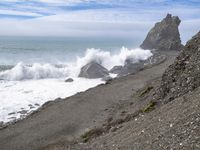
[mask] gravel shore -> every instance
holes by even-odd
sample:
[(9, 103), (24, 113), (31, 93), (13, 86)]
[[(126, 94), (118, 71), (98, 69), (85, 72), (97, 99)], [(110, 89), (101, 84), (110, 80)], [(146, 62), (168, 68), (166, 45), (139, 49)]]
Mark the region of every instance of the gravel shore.
[[(120, 149), (131, 149), (130, 147), (126, 147), (125, 144), (128, 144), (126, 140), (129, 134), (141, 134), (147, 130), (142, 131), (142, 123), (133, 125), (128, 132), (127, 128), (120, 128), (117, 132), (116, 136), (124, 135), (122, 137), (118, 137), (115, 143), (111, 137), (115, 136), (115, 132), (105, 135), (105, 140), (100, 138), (98, 144), (94, 141), (92, 145), (83, 144), (81, 147), (80, 144), (75, 144), (70, 148), (66, 145), (77, 139), (80, 139), (81, 135), (94, 128), (103, 125), (110, 118), (117, 120), (124, 114), (130, 114), (135, 112), (149, 102), (143, 101), (141, 102), (137, 101), (135, 96), (139, 90), (146, 87), (149, 84), (156, 85), (165, 70), (173, 61), (177, 54), (177, 52), (164, 52), (167, 56), (165, 61), (150, 68), (147, 68), (137, 73), (123, 77), (117, 78), (104, 85), (99, 86), (65, 99), (61, 99), (47, 103), (34, 113), (25, 119), (10, 125), (0, 130), (0, 149), (5, 150), (27, 150), (48, 149), (115, 149), (116, 143), (119, 143), (122, 147), (116, 147)], [(134, 149), (143, 149), (140, 145), (136, 145)], [(144, 140), (142, 139), (138, 138), (128, 143), (133, 142), (137, 144), (136, 140)], [(147, 115), (148, 119), (153, 121), (153, 116)], [(153, 141), (142, 141), (143, 144), (148, 143)], [(127, 130), (123, 135), (122, 130)], [(131, 123), (131, 120), (127, 125)], [(161, 133), (163, 131), (157, 131)], [(170, 126), (170, 121), (168, 125)], [(147, 148), (148, 146), (143, 148)]]

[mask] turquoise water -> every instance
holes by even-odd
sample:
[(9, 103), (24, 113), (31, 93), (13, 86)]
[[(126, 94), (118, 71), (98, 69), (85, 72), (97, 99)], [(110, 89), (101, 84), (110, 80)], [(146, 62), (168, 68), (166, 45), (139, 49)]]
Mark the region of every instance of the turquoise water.
[(137, 48), (140, 42), (136, 39), (122, 38), (80, 38), (58, 37), (0, 37), (0, 65), (15, 65), (20, 62), (27, 64), (40, 63), (44, 63), (59, 64), (64, 62), (68, 62), (76, 59), (76, 56), (83, 56), (87, 48), (94, 48), (101, 49), (107, 51), (111, 51), (114, 53), (120, 50), (121, 47), (124, 46), (128, 48)]

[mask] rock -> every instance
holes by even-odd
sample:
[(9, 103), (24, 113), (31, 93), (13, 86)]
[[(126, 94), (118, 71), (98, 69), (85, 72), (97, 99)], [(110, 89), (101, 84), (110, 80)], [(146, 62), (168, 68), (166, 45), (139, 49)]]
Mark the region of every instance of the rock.
[(150, 67), (154, 65), (157, 65), (163, 62), (167, 59), (167, 56), (164, 54), (162, 54), (158, 52), (154, 52), (154, 53), (151, 57), (144, 61), (144, 66), (146, 67)]
[(125, 64), (118, 75), (120, 77), (121, 76), (125, 76), (126, 75), (135, 73), (143, 69), (144, 67), (144, 62), (142, 61), (136, 63), (132, 63), (130, 60), (126, 60)]
[(9, 116), (12, 115), (16, 114), (16, 112), (12, 112), (8, 114)]
[(118, 74), (118, 76), (124, 76), (126, 75), (135, 73), (144, 69), (144, 68), (151, 67), (155, 65), (157, 65), (165, 61), (166, 59), (166, 55), (162, 54), (158, 51), (154, 51), (152, 56), (145, 60), (139, 60), (141, 61), (134, 63), (136, 62), (134, 62), (130, 59), (125, 60), (125, 65), (123, 66), (117, 66), (113, 67), (110, 71), (110, 73)]
[(26, 110), (21, 110), (23, 111), (19, 111), (16, 113), (23, 114), (27, 114), (29, 112)]
[(10, 117), (7, 119), (13, 120), (11, 121), (16, 121), (18, 119), (15, 117)]
[(71, 82), (75, 81), (71, 78), (69, 78), (64, 81), (66, 82)]
[(178, 27), (181, 22), (181, 20), (176, 16), (172, 16), (171, 14), (167, 14), (166, 18), (165, 18), (160, 22), (156, 23), (154, 27), (151, 29), (143, 43), (142, 43), (140, 47), (144, 49), (148, 49), (153, 50), (153, 49), (158, 50), (179, 50), (183, 48), (183, 46), (181, 43), (181, 41)]
[(35, 107), (31, 104), (27, 105), (31, 108), (29, 109), (34, 109)]
[(115, 74), (119, 74), (121, 71), (123, 67), (124, 66), (115, 66), (108, 72)]
[(41, 105), (37, 103), (33, 104), (36, 106), (40, 106)]
[(163, 102), (167, 102), (172, 100), (175, 98), (185, 94), (189, 92), (191, 92), (195, 89), (200, 86), (200, 32), (194, 36), (191, 40), (189, 40), (183, 50), (172, 65), (165, 71), (162, 77), (161, 85), (158, 92), (159, 97), (166, 100)]
[(82, 67), (80, 72), (79, 77), (89, 78), (90, 79), (101, 78), (105, 77), (109, 75), (109, 71), (105, 68), (99, 64), (95, 62), (90, 62), (90, 63)]
[(3, 121), (0, 121), (0, 128), (3, 127), (4, 123)]

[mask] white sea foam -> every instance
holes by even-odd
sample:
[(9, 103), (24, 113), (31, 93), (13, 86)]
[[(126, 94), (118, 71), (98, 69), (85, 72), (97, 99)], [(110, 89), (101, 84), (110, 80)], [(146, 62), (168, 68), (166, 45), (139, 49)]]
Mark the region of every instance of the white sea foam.
[(1, 73), (0, 74), (0, 78), (6, 80), (19, 80), (36, 79), (53, 78), (57, 78), (64, 77), (68, 76), (68, 72), (66, 67), (55, 67), (54, 65), (48, 64), (42, 64), (36, 63), (30, 66), (31, 65), (26, 65), (20, 62), (15, 67), (10, 70), (7, 70)]
[(91, 49), (87, 49), (85, 53), (85, 56), (81, 57), (77, 57), (77, 61), (75, 62), (65, 62), (66, 65), (59, 66), (59, 67), (54, 65), (48, 64), (40, 64), (36, 63), (31, 65), (27, 65), (22, 63), (18, 63), (13, 69), (5, 71), (0, 73), (0, 79), (9, 80), (17, 80), (17, 81), (21, 80), (34, 79), (55, 78), (60, 78), (69, 76), (74, 77), (78, 77), (81, 67), (92, 61), (94, 61), (100, 64), (106, 68), (109, 69), (117, 65), (124, 65), (125, 60), (128, 59), (133, 60), (131, 61), (136, 62), (140, 60), (144, 60), (151, 56), (152, 55), (151, 51), (147, 50), (143, 50), (139, 48), (130, 50), (124, 47), (123, 46), (121, 50), (119, 53), (115, 54), (111, 54), (111, 52), (93, 48)]
[[(48, 79), (36, 80), (14, 81), (1, 81), (0, 84), (0, 121), (7, 122), (12, 121), (16, 116), (16, 119), (20, 118), (22, 114), (18, 113), (23, 110), (27, 110), (29, 112), (32, 110), (36, 110), (39, 106), (34, 104), (39, 104), (40, 106), (46, 102), (50, 100), (54, 100), (57, 98), (63, 98), (71, 96), (77, 93), (78, 92), (84, 91), (92, 87), (94, 87), (104, 82), (99, 79), (93, 79), (93, 80), (78, 78), (74, 78), (74, 82), (70, 83), (68, 83), (64, 82), (64, 79)], [(31, 109), (30, 109), (33, 105), (35, 107)], [(9, 116), (9, 113), (13, 113), (11, 114)]]
[(70, 72), (71, 75), (76, 76), (79, 74), (81, 67), (85, 65), (90, 62), (94, 61), (100, 64), (109, 70), (113, 67), (119, 65), (124, 65), (126, 59), (129, 59), (133, 61), (131, 62), (137, 62), (140, 60), (144, 60), (152, 56), (152, 54), (150, 50), (144, 50), (140, 48), (135, 49), (131, 49), (129, 50), (128, 48), (122, 47), (119, 53), (113, 54), (109, 51), (105, 51), (98, 49), (93, 49), (95, 48), (89, 49), (87, 49), (84, 57), (77, 57), (77, 59), (76, 63), (72, 63), (69, 68)]

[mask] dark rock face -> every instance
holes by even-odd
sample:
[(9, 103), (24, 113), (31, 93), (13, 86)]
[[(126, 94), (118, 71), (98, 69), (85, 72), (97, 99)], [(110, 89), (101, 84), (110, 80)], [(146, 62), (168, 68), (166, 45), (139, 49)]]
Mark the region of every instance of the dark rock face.
[(75, 81), (71, 78), (69, 78), (64, 81), (66, 82), (71, 82)]
[(172, 100), (175, 98), (185, 94), (186, 93), (191, 92), (196, 88), (200, 86), (200, 32), (196, 35), (189, 41), (187, 43), (183, 50), (172, 65), (166, 70), (162, 77), (162, 80), (160, 89), (159, 94), (161, 98), (165, 98), (167, 102), (168, 101)]
[(109, 71), (105, 68), (99, 64), (95, 62), (92, 62), (82, 67), (80, 72), (79, 77), (89, 78), (90, 79), (101, 78), (105, 77), (109, 75)]
[(165, 18), (160, 22), (156, 23), (154, 27), (151, 29), (143, 43), (142, 43), (140, 47), (144, 49), (148, 49), (153, 50), (151, 49), (162, 50), (179, 50), (183, 48), (183, 47), (181, 43), (179, 31), (178, 27), (181, 22), (181, 20), (176, 16), (171, 17), (173, 16), (171, 14), (167, 14), (166, 18)]

